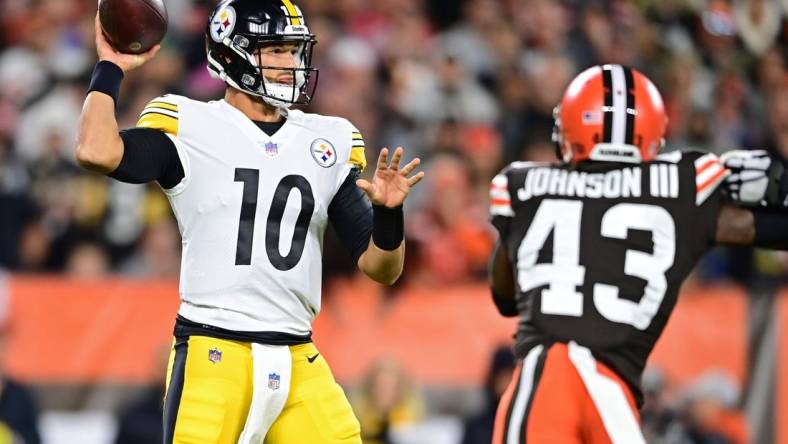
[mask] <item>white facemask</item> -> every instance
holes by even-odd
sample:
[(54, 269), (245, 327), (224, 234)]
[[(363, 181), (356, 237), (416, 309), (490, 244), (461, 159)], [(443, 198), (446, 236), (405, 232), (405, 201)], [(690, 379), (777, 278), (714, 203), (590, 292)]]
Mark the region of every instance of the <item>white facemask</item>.
[(273, 106), (283, 108), (289, 108), (293, 103), (299, 99), (300, 95), (300, 91), (305, 82), (305, 75), (303, 71), (295, 71), (295, 85), (274, 83), (264, 78), (265, 91), (260, 91), (263, 100)]
[[(288, 109), (293, 103), (299, 99), (301, 89), (306, 81), (305, 71), (299, 69), (295, 71), (294, 76), (295, 85), (274, 83), (263, 77), (265, 91), (259, 91), (263, 94), (262, 99), (267, 103), (273, 106)], [(303, 59), (300, 52), (294, 55), (298, 68), (304, 68)]]

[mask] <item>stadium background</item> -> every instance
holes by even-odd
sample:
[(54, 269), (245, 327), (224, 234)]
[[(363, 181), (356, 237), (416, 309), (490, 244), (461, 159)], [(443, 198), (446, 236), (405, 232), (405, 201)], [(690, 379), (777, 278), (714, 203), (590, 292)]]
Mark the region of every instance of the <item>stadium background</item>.
[[(376, 147), (403, 145), (409, 156), (421, 156), (428, 175), (406, 207), (407, 259), (405, 275), (393, 288), (380, 287), (358, 275), (330, 229), (325, 238), (324, 308), (315, 325), (315, 341), (352, 397), (369, 443), (458, 443), (470, 416), (482, 411), (510, 367), (507, 356), (495, 348), (510, 343), (515, 323), (498, 317), (485, 287), (485, 266), (494, 238), (486, 213), (488, 181), (501, 166), (512, 160), (553, 160), (551, 111), (571, 77), (587, 66), (601, 62), (622, 63), (641, 69), (660, 86), (669, 111), (668, 149), (692, 147), (718, 152), (739, 147), (765, 148), (788, 159), (788, 0), (553, 1), (549, 0), (299, 0), (318, 41), (314, 62), (321, 71), (317, 97), (308, 110), (350, 118), (366, 137), (368, 160), (377, 158)], [(73, 157), (78, 118), (95, 55), (93, 35), (94, 0), (5, 0), (0, 3), (0, 270), (0, 374), (31, 387), (39, 414), (37, 421), (45, 443), (110, 443), (129, 420), (140, 430), (150, 426), (144, 399), (157, 399), (177, 301), (179, 237), (165, 198), (156, 186), (123, 185), (77, 169)], [(715, 249), (688, 282), (644, 381), (650, 397), (643, 418), (650, 443), (788, 443), (788, 255), (747, 249)], [(117, 111), (120, 127), (130, 127), (147, 100), (168, 91), (206, 100), (221, 97), (223, 85), (209, 78), (204, 65), (203, 31), (213, 0), (166, 0), (171, 25), (159, 56), (126, 77)], [(0, 443), (12, 442), (4, 416), (24, 409), (0, 400)]]

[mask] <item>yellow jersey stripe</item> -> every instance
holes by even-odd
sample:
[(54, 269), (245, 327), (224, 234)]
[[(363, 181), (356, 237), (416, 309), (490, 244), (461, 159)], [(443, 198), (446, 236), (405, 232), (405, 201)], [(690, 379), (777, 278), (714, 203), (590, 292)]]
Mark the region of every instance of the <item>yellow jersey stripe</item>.
[(153, 111), (149, 111), (141, 116), (136, 125), (138, 127), (157, 129), (173, 135), (177, 136), (178, 132), (178, 119), (168, 115), (162, 114)]
[(287, 11), (291, 21), (291, 25), (296, 26), (301, 25), (301, 21), (299, 17), (299, 14), (292, 2), (289, 0), (282, 0), (282, 4), (283, 3)]
[(177, 112), (178, 108), (177, 104), (173, 104), (165, 102), (159, 101), (152, 101), (147, 104), (145, 108), (154, 107), (162, 108), (168, 110)]
[(166, 115), (177, 119), (179, 117), (177, 112), (171, 111), (163, 108), (155, 107), (146, 107), (140, 115), (140, 117), (145, 114), (153, 112)]
[(357, 166), (363, 171), (365, 168), (367, 163), (366, 161), (364, 147), (351, 147), (350, 157), (348, 162), (353, 165)]
[(361, 134), (359, 133), (355, 133), (352, 135), (352, 139), (355, 140), (363, 140), (363, 138)]

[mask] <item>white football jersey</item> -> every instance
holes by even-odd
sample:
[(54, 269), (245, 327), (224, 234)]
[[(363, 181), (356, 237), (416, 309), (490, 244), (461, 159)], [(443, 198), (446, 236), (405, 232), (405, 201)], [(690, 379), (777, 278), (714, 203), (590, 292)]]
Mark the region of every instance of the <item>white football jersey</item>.
[(354, 165), (361, 168), (365, 166), (363, 138), (348, 120), (289, 110), (285, 124), (272, 136), (268, 136), (240, 111), (223, 100), (205, 103), (174, 95), (165, 95), (150, 102), (143, 111), (137, 126), (163, 130), (174, 141), (186, 175), (178, 185), (165, 191), (178, 221), (183, 247), (180, 281), (181, 304), (179, 314), (192, 321), (235, 331), (267, 331), (303, 335), (310, 333), (312, 321), (320, 310), (322, 245), (329, 204)]

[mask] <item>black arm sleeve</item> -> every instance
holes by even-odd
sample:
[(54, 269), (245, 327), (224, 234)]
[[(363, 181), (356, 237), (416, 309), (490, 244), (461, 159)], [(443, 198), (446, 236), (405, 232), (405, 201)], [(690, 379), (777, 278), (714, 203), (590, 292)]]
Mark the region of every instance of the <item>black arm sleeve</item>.
[(365, 194), (355, 183), (361, 173), (358, 169), (352, 169), (329, 205), (328, 212), (329, 219), (342, 243), (351, 254), (355, 264), (368, 247), (373, 227), (373, 217), (372, 206)]
[(769, 209), (758, 208), (752, 210), (754, 222), (755, 233), (753, 245), (764, 248), (780, 250), (788, 250), (788, 214), (784, 211), (776, 211)]
[(123, 182), (139, 184), (156, 180), (165, 189), (169, 189), (177, 185), (186, 176), (174, 143), (162, 131), (149, 128), (133, 128), (119, 132), (124, 144), (123, 157), (117, 169), (110, 173), (109, 176)]
[(511, 227), (512, 218), (507, 216), (495, 215), (489, 220), (493, 226), (497, 231), (499, 233), (499, 237), (502, 241), (502, 243), (505, 243), (509, 236), (510, 227)]

